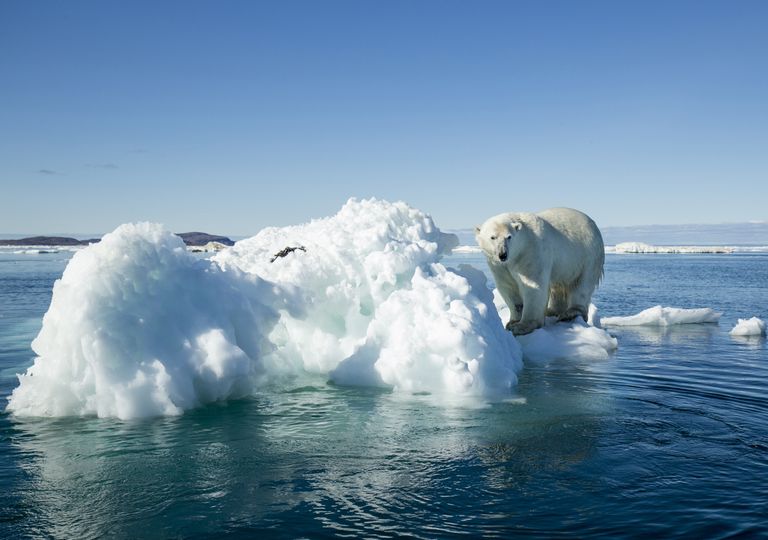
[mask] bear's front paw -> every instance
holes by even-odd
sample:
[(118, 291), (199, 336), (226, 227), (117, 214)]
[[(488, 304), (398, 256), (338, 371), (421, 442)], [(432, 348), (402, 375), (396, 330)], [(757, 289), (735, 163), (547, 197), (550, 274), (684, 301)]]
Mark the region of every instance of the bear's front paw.
[(534, 321), (527, 321), (529, 322), (522, 323), (518, 322), (510, 325), (512, 327), (508, 329), (516, 336), (529, 334), (541, 326), (542, 325)]
[(513, 331), (513, 326), (517, 323), (518, 323), (520, 319), (519, 318), (517, 319), (511, 319), (507, 322), (505, 326), (506, 330), (511, 331)]

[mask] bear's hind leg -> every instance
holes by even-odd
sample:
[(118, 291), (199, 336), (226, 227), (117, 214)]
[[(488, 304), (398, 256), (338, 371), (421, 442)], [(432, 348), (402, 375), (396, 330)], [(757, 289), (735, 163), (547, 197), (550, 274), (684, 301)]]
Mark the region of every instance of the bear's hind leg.
[(568, 299), (568, 308), (558, 317), (558, 321), (565, 322), (571, 321), (578, 317), (582, 317), (585, 322), (588, 320), (588, 309), (591, 301), (591, 297), (594, 290), (594, 286), (590, 284), (584, 284), (583, 281), (578, 285), (571, 292)]
[(558, 317), (558, 321), (560, 319), (569, 307), (569, 303), (568, 292), (566, 288), (558, 285), (553, 284), (550, 288), (549, 297), (546, 315)]

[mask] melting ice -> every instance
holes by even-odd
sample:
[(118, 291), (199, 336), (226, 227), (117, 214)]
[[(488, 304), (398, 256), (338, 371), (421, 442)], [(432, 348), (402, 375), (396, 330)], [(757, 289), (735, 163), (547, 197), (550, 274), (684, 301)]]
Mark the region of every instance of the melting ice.
[(749, 319), (738, 319), (737, 323), (729, 333), (733, 336), (766, 336), (766, 323), (758, 317), (753, 317)]
[(509, 395), (522, 365), (520, 348), (514, 337), (503, 329), (483, 274), (470, 268), (448, 269), (439, 260), (456, 242), (455, 236), (442, 233), (427, 215), (402, 203), (352, 199), (334, 216), (298, 226), (266, 229), (210, 260), (200, 260), (188, 253), (180, 239), (156, 224), (124, 224), (99, 242), (76, 253), (54, 288), (51, 304), (32, 347), (37, 357), (9, 399), (8, 410), (16, 414), (35, 416), (94, 415), (125, 418), (177, 413), (208, 402), (246, 395), (265, 384), (306, 372), (326, 374), (339, 384), (378, 384), (400, 392), (428, 392), (436, 396), (490, 399)]

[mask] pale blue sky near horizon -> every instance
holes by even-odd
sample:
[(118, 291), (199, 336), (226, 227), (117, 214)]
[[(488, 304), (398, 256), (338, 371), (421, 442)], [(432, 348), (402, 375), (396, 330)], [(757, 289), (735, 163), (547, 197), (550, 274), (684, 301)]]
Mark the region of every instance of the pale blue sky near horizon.
[(286, 225), (334, 214), (349, 197), (402, 200), (431, 214), (440, 228), (467, 228), (498, 212), (570, 205), (590, 213), (601, 226), (738, 222), (768, 218), (768, 2), (656, 1), (632, 2), (398, 1), (152, 2), (82, 1), (72, 2), (3, 0), (0, 4), (0, 231), (8, 233), (107, 232), (125, 221), (157, 221), (176, 231), (199, 230), (242, 237), (270, 225)]

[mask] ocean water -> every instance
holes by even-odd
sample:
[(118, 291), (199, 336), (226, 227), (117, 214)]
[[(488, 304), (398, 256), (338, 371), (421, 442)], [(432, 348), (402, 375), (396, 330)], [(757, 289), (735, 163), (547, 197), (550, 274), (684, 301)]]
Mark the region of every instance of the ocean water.
[[(715, 538), (768, 536), (768, 352), (764, 338), (732, 338), (727, 334), (738, 318), (768, 317), (768, 253), (721, 255), (607, 255), (605, 279), (594, 299), (602, 316), (629, 315), (657, 304), (676, 307), (711, 307), (725, 313), (718, 325), (610, 329), (620, 342), (617, 352), (604, 362), (564, 360), (524, 367), (515, 399), (481, 408), (437, 407), (422, 395), (404, 399), (382, 390), (336, 387), (319, 378), (308, 386), (205, 407), (180, 416), (129, 421), (96, 418), (18, 419), (0, 412), (0, 537), (111, 538), (180, 538), (469, 537), (647, 537)], [(49, 303), (52, 285), (64, 268), (71, 253), (23, 255), (1, 253), (0, 258), (0, 409), (16, 384), (15, 374), (30, 366), (33, 356), (30, 346)], [(464, 254), (447, 258), (448, 265), (466, 263), (486, 267), (478, 255)]]

